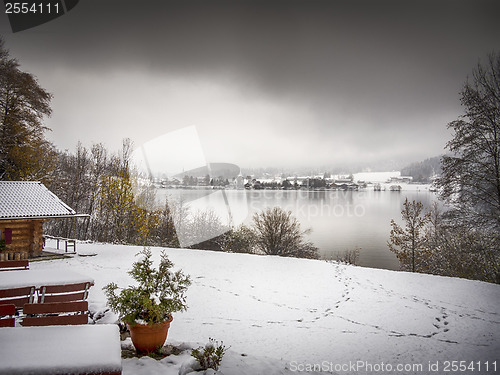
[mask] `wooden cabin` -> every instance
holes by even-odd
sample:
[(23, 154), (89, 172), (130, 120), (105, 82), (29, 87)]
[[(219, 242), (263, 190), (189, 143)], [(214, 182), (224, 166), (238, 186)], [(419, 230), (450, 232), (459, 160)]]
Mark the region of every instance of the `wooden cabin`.
[(56, 218), (70, 218), (88, 215), (79, 215), (63, 202), (40, 182), (22, 181), (0, 181), (0, 260), (12, 260), (25, 259), (35, 256), (43, 250), (43, 222)]

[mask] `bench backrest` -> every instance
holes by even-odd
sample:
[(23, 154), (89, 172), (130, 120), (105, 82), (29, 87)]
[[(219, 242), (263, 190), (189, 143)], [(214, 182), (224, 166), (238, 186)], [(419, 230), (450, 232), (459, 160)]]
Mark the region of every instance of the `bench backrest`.
[(34, 285), (29, 287), (25, 287), (5, 289), (0, 289), (0, 304), (14, 304), (16, 308), (22, 308), (24, 304), (33, 303), (35, 299), (35, 291), (36, 289)]
[(0, 327), (14, 327), (15, 325), (15, 320), (14, 316), (16, 311), (16, 308), (14, 304), (7, 304), (3, 305), (0, 305)]
[(79, 283), (63, 285), (52, 285), (42, 286), (39, 290), (39, 303), (56, 302), (66, 302), (73, 301), (86, 300), (88, 296), (88, 292), (91, 285), (87, 282)]
[(21, 323), (22, 326), (36, 326), (59, 325), (71, 325), (88, 324), (88, 301), (77, 301), (75, 302), (59, 302), (45, 303), (25, 304), (23, 308), (23, 312), (25, 315)]
[(29, 260), (10, 260), (8, 261), (0, 261), (0, 271), (19, 270), (28, 270), (29, 268)]

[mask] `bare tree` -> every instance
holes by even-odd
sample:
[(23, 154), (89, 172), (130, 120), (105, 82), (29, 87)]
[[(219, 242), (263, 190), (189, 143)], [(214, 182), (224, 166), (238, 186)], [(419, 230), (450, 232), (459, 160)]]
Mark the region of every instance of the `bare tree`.
[(442, 176), (438, 182), (442, 190), (441, 196), (455, 208), (449, 212), (454, 214), (454, 220), (470, 226), (500, 232), (500, 54), (491, 54), (485, 66), (478, 64), (477, 68), (473, 71), (472, 82), (467, 81), (461, 93), (461, 101), (466, 113), (459, 119), (451, 122), (448, 126), (453, 132), (453, 137), (446, 145), (452, 155), (442, 157)]
[(314, 259), (318, 258), (318, 249), (310, 242), (304, 242), (304, 236), (310, 233), (310, 230), (302, 230), (297, 219), (293, 217), (291, 211), (285, 211), (278, 207), (274, 207), (253, 215), (253, 229), (256, 234), (255, 245), (257, 249), (269, 255), (276, 255), (288, 257), (313, 258)]
[[(440, 246), (435, 248), (442, 253), (440, 259), (449, 256), (454, 262), (441, 262), (440, 267), (444, 273), (500, 283), (500, 99), (500, 53), (491, 53), (485, 65), (479, 63), (473, 73), (471, 81), (466, 82), (461, 92), (461, 101), (466, 113), (460, 118), (447, 125), (453, 132), (453, 138), (446, 144), (451, 154), (442, 158), (442, 176), (438, 181), (441, 191), (441, 196), (451, 207), (445, 218), (446, 231), (442, 232), (442, 238), (437, 241)], [(467, 270), (462, 266), (467, 264)]]
[(44, 132), (49, 129), (43, 125), (44, 116), (50, 116), (51, 112), (50, 103), (52, 95), (43, 89), (32, 74), (20, 70), (18, 60), (9, 57), (9, 52), (5, 49), (3, 41), (0, 37), (0, 172), (0, 179), (7, 180), (31, 180), (36, 179), (44, 181), (49, 179), (50, 173), (55, 167), (56, 154), (53, 145), (45, 139)]
[(426, 226), (430, 221), (430, 213), (423, 214), (423, 204), (420, 202), (409, 202), (406, 197), (401, 214), (405, 225), (404, 229), (393, 220), (391, 220), (392, 229), (390, 235), (390, 240), (388, 244), (389, 249), (395, 253), (400, 263), (401, 269), (414, 272), (422, 272), (426, 270), (425, 265), (429, 256), (429, 252), (427, 244)]

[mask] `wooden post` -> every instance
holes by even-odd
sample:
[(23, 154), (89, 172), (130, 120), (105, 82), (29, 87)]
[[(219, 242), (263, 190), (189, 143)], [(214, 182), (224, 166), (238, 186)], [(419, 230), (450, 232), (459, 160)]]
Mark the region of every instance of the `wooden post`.
[(34, 220), (33, 223), (33, 230), (32, 249), (33, 253), (39, 253), (42, 251), (43, 247), (43, 221), (41, 220)]

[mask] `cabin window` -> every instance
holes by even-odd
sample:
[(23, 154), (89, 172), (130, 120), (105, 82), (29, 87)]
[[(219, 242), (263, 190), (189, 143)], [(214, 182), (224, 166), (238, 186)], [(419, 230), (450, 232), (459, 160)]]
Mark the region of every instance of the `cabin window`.
[(5, 244), (11, 244), (12, 242), (12, 229), (10, 228), (5, 228), (4, 231), (4, 238)]

